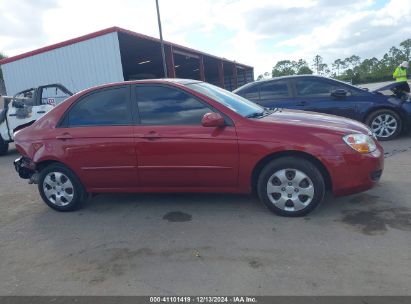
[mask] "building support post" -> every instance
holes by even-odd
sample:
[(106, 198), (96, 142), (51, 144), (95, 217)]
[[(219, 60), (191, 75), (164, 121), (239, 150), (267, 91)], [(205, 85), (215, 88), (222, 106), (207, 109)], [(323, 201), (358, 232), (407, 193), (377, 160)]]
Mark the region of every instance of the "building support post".
[(174, 61), (174, 57), (173, 46), (171, 45), (166, 47), (166, 57), (168, 76), (171, 78), (176, 78), (175, 66)]
[(161, 21), (159, 7), (158, 0), (156, 0), (156, 5), (157, 13), (158, 23), (160, 38), (161, 50), (163, 67), (164, 77), (167, 78), (168, 76), (166, 63), (164, 47), (164, 43), (162, 33)]
[(238, 86), (238, 82), (237, 67), (234, 61), (233, 66), (233, 71), (232, 69), (233, 75), (233, 85), (232, 90), (236, 89)]
[(224, 72), (223, 61), (221, 60), (218, 64), (218, 69), (219, 81), (220, 87), (224, 89), (225, 88), (224, 79)]
[(200, 79), (201, 81), (205, 81), (205, 76), (204, 61), (204, 57), (202, 54), (199, 59), (199, 67)]

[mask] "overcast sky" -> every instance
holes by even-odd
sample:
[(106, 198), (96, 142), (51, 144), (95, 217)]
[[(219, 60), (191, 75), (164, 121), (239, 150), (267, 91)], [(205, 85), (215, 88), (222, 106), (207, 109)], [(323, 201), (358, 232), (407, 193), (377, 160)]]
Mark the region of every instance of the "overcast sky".
[[(310, 62), (317, 53), (323, 56), (326, 62), (356, 54), (363, 58), (375, 56), (379, 58), (392, 46), (411, 37), (411, 0), (289, 0), (285, 1), (269, 0), (159, 0), (163, 27), (164, 39), (255, 67), (255, 76), (271, 69), (278, 60), (303, 58)], [(154, 0), (0, 0), (0, 51), (11, 56), (109, 27), (116, 26), (159, 38)]]

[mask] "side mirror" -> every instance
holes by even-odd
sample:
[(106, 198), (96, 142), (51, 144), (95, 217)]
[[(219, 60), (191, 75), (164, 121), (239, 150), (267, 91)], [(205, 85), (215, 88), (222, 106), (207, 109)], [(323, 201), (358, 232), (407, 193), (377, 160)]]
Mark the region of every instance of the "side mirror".
[(344, 89), (336, 89), (331, 92), (331, 96), (338, 98), (346, 97), (348, 92)]
[(213, 112), (209, 113), (206, 113), (203, 117), (201, 122), (204, 127), (221, 127), (225, 125), (225, 121), (224, 118), (218, 113)]

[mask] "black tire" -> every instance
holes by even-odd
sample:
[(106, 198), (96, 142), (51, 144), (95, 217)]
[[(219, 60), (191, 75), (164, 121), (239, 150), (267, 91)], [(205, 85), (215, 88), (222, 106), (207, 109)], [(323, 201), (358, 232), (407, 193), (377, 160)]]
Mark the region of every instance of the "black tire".
[[(371, 129), (375, 134), (376, 135), (378, 140), (380, 141), (384, 141), (391, 140), (395, 138), (401, 133), (403, 124), (402, 121), (401, 117), (395, 112), (391, 110), (387, 109), (380, 109), (382, 110), (377, 110), (368, 115), (368, 116), (365, 122)], [(385, 134), (384, 132), (380, 133), (381, 135), (377, 133), (381, 131), (376, 131), (375, 127), (377, 124), (377, 120), (380, 116), (381, 117), (385, 115), (390, 117), (395, 121), (396, 125), (396, 129), (390, 134), (388, 134), (392, 132), (387, 133), (388, 131)], [(384, 136), (382, 135), (386, 134), (389, 136)]]
[[(325, 193), (325, 185), (323, 176), (316, 166), (312, 163), (304, 159), (296, 157), (284, 157), (272, 161), (265, 166), (261, 172), (258, 179), (257, 189), (260, 200), (265, 204), (267, 208), (278, 215), (291, 217), (304, 216), (312, 211), (323, 201)], [(278, 187), (278, 193), (268, 194), (268, 182), (275, 187)], [(285, 182), (281, 182), (277, 175), (284, 174)], [(281, 205), (280, 200), (284, 201), (283, 208), (279, 208)], [(307, 176), (298, 182), (298, 177)], [(310, 191), (310, 195), (303, 194)], [(294, 172), (294, 177), (291, 176)], [(289, 198), (291, 194), (292, 198)]]
[[(78, 177), (69, 169), (65, 166), (57, 162), (46, 167), (40, 171), (38, 187), (39, 192), (44, 202), (51, 208), (58, 211), (73, 211), (79, 209), (87, 196), (85, 189)], [(58, 191), (59, 197), (57, 200), (56, 195), (50, 197), (50, 193)], [(54, 185), (56, 188), (52, 189), (50, 185)], [(48, 188), (51, 192), (45, 193)], [(45, 182), (46, 177), (50, 178)], [(71, 199), (70, 201), (64, 197)], [(55, 181), (55, 184), (50, 183)], [(60, 180), (57, 179), (58, 176)], [(61, 188), (66, 187), (68, 188)]]
[(9, 143), (3, 140), (3, 139), (0, 135), (0, 156), (6, 155), (8, 151), (9, 147)]

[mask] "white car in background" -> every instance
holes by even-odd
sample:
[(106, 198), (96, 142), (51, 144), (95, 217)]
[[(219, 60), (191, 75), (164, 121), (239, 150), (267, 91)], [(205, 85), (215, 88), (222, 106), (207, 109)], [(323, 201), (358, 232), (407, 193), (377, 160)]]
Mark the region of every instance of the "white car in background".
[(4, 108), (0, 113), (0, 155), (5, 155), (7, 152), (9, 147), (9, 143), (14, 141), (14, 133), (17, 131), (30, 125), (48, 112), (61, 102), (74, 94), (61, 84), (50, 84), (25, 90), (18, 93), (12, 97), (4, 96)]

